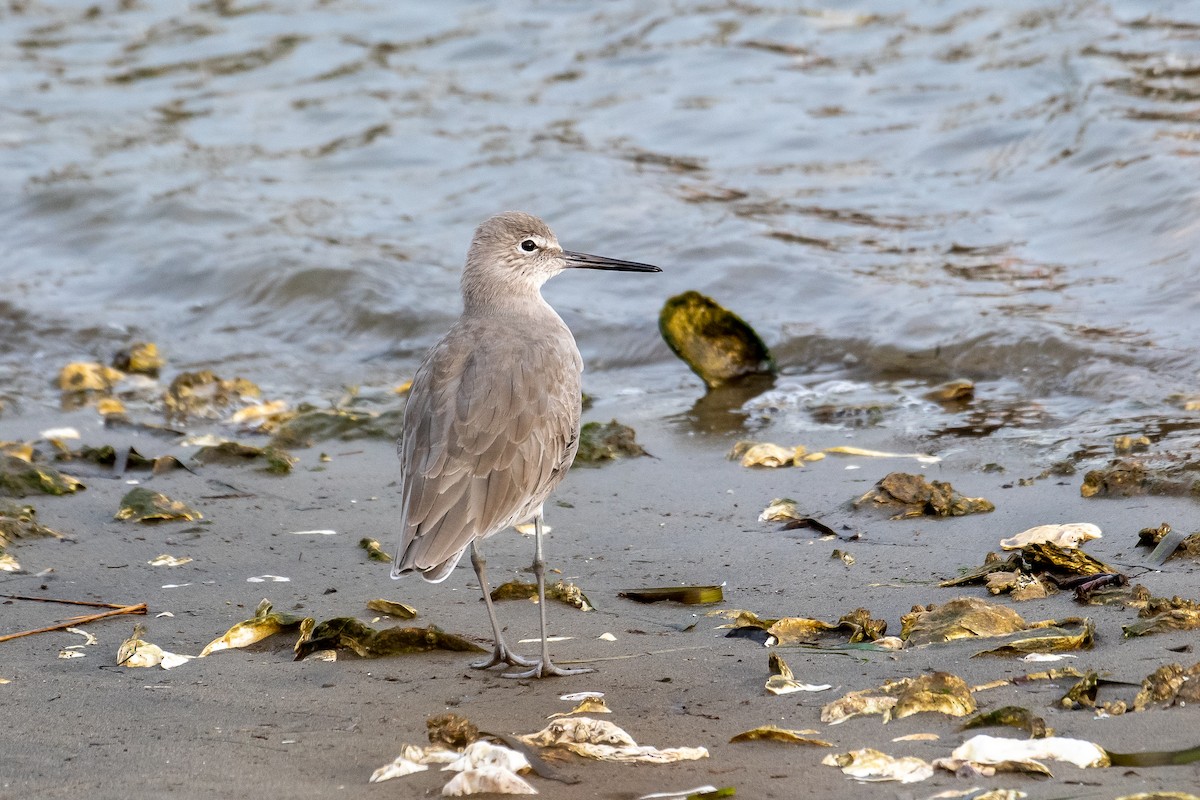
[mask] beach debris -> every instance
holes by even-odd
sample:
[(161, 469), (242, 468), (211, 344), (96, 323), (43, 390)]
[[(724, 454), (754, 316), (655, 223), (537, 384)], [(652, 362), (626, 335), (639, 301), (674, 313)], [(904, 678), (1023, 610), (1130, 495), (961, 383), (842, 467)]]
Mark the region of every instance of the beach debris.
[(1003, 644), (975, 653), (973, 657), (988, 655), (999, 656), (1008, 656), (1028, 654), (1033, 652), (1044, 653), (1085, 649), (1091, 649), (1094, 643), (1095, 626), (1092, 620), (1085, 618), (1071, 618), (1060, 621), (1050, 620), (1031, 624), (1028, 630), (1009, 636)]
[(964, 379), (954, 379), (935, 386), (925, 392), (922, 396), (937, 403), (948, 404), (961, 404), (973, 400), (975, 395), (975, 386), (972, 381)]
[(442, 789), (441, 796), (464, 796), (482, 793), (520, 795), (534, 795), (538, 793), (531, 785), (520, 776), (501, 767), (489, 767), (481, 769), (472, 769), (457, 773)]
[(77, 645), (61, 649), (57, 655), (57, 658), (62, 659), (84, 658), (86, 654), (74, 648), (82, 647)]
[(1167, 631), (1191, 630), (1200, 629), (1200, 602), (1189, 600), (1177, 596), (1170, 598), (1150, 598), (1139, 612), (1139, 621), (1123, 627), (1124, 637), (1140, 636)]
[(1000, 547), (1005, 550), (1015, 550), (1024, 548), (1032, 544), (1049, 543), (1063, 549), (1076, 549), (1084, 542), (1102, 537), (1101, 529), (1096, 525), (1089, 523), (1042, 524), (1021, 532), (1012, 537), (1000, 540)]
[(1030, 772), (1049, 776), (1051, 771), (1040, 761), (1045, 760), (1065, 761), (1081, 768), (1093, 768), (1106, 767), (1110, 764), (1107, 753), (1095, 743), (1084, 740), (1053, 736), (1037, 739), (1013, 739), (977, 734), (953, 750), (949, 759), (937, 759), (934, 765), (955, 772), (965, 763), (980, 771), (980, 767), (990, 767), (997, 770)]
[(369, 537), (365, 537), (359, 540), (359, 547), (367, 552), (369, 559), (390, 564), (393, 560), (392, 556), (384, 551), (381, 544), (378, 540)]
[(6, 552), (3, 547), (0, 547), (0, 572), (5, 572), (14, 573), (21, 572), (22, 568), (20, 564), (14, 556)]
[(168, 420), (185, 420), (190, 417), (216, 419), (230, 407), (252, 403), (262, 395), (259, 387), (245, 378), (222, 379), (210, 370), (177, 374), (164, 393), (162, 399), (165, 415)]
[(84, 601), (61, 600), (52, 598), (32, 597), (11, 594), (3, 596), (13, 599), (106, 608), (110, 610), (95, 614), (72, 618), (71, 620), (40, 628), (22, 631), (10, 634), (0, 635), (0, 642), (45, 632), (56, 631), (79, 626), (108, 617), (129, 614), (138, 614), (143, 615), (147, 613), (146, 604), (125, 605)]
[(1016, 602), (1044, 598), (1058, 590), (1053, 583), (1044, 582), (1036, 576), (1018, 570), (1009, 572), (1003, 571), (993, 572), (986, 577), (986, 588), (991, 595), (1006, 593)]
[(172, 500), (165, 495), (142, 487), (135, 487), (122, 498), (120, 508), (113, 518), (117, 520), (150, 523), (182, 520), (187, 521), (203, 519), (203, 514), (179, 501)]
[(1059, 700), (1057, 705), (1066, 710), (1076, 710), (1096, 707), (1097, 694), (1099, 681), (1099, 674), (1093, 671), (1088, 671), (1072, 685), (1064, 695)]
[(1148, 436), (1142, 435), (1123, 435), (1113, 438), (1113, 446), (1114, 454), (1120, 456), (1148, 450), (1152, 443)]
[(111, 467), (114, 472), (122, 474), (128, 470), (150, 470), (154, 476), (178, 469), (190, 470), (173, 455), (164, 455), (153, 458), (148, 458), (132, 447), (119, 453), (112, 445), (103, 445), (98, 447), (84, 446), (75, 451), (61, 447), (55, 455), (57, 461), (85, 461), (102, 466)]
[(302, 403), (293, 415), (284, 419), (275, 430), (269, 445), (283, 449), (308, 448), (318, 441), (334, 439), (345, 441), (366, 438), (372, 438), (396, 440), (402, 435), (403, 408), (391, 409), (381, 412), (335, 408), (329, 410)]
[(841, 723), (855, 716), (882, 715), (884, 723), (923, 712), (934, 712), (952, 716), (965, 716), (975, 711), (976, 705), (970, 689), (962, 679), (950, 673), (937, 672), (914, 678), (905, 678), (888, 681), (874, 689), (852, 691), (825, 705), (821, 712), (821, 721), (832, 725)]
[(1065, 548), (1049, 542), (1033, 542), (1021, 547), (1021, 553), (1028, 565), (1030, 571), (1041, 570), (1058, 577), (1095, 576), (1119, 574), (1118, 570), (1089, 555), (1080, 548)]
[(617, 596), (642, 603), (653, 603), (663, 601), (671, 601), (691, 605), (709, 604), (721, 602), (723, 598), (723, 589), (721, 585), (696, 585), (692, 586), (645, 588), (620, 592)]
[(304, 618), (300, 616), (272, 610), (271, 602), (264, 598), (258, 605), (252, 618), (235, 624), (224, 634), (206, 645), (199, 655), (205, 657), (216, 651), (245, 647), (278, 633), (297, 629)]
[(657, 748), (650, 746), (639, 746), (628, 733), (613, 723), (588, 717), (572, 717), (552, 721), (538, 733), (517, 737), (530, 746), (563, 748), (579, 755), (600, 760), (627, 763), (672, 763), (709, 757), (708, 752), (704, 747), (691, 747)]
[(1001, 636), (1024, 630), (1027, 626), (1023, 618), (1015, 610), (974, 597), (960, 597), (940, 605), (934, 604), (924, 607), (918, 606), (901, 617), (901, 637), (911, 646), (945, 642), (966, 638), (981, 638)]
[(1028, 709), (1018, 706), (1005, 706), (986, 712), (981, 712), (964, 721), (962, 729), (967, 730), (985, 727), (1013, 727), (1027, 732), (1032, 739), (1051, 737), (1055, 731), (1047, 726), (1043, 718), (1035, 714)]
[(925, 733), (920, 732), (894, 737), (889, 741), (895, 743), (913, 741), (939, 741), (941, 737), (937, 734), (933, 733)]
[(831, 743), (809, 736), (816, 731), (785, 729), (772, 724), (767, 724), (735, 735), (730, 739), (730, 743), (736, 743), (756, 741), (773, 741), (792, 744), (822, 747), (834, 747)]
[(605, 714), (612, 713), (608, 707), (602, 693), (586, 693), (588, 696), (581, 697), (578, 703), (571, 711), (565, 712), (559, 712), (549, 715), (546, 719), (554, 719), (581, 714), (589, 714), (600, 713)]
[(300, 660), (316, 650), (329, 649), (349, 649), (362, 658), (372, 658), (419, 653), (438, 649), (463, 652), (485, 652), (482, 647), (459, 636), (445, 632), (435, 626), (421, 627), (392, 627), (377, 631), (365, 623), (353, 618), (343, 617), (327, 620), (315, 625), (308, 637), (302, 636), (295, 646), (296, 660)]
[(277, 400), (257, 404), (238, 409), (225, 421), (229, 424), (241, 426), (252, 429), (272, 430), (287, 420), (295, 416), (295, 412), (291, 411), (285, 401)]
[(409, 775), (414, 773), (428, 770), (430, 765), (412, 760), (401, 754), (388, 764), (375, 770), (369, 778), (371, 784)]
[(461, 771), (491, 768), (501, 768), (513, 774), (531, 769), (530, 762), (523, 753), (479, 738), (467, 745), (458, 759), (442, 767), (442, 771)]
[(836, 455), (869, 457), (876, 458), (911, 458), (923, 464), (932, 464), (941, 462), (941, 458), (930, 454), (914, 453), (898, 453), (868, 449), (851, 446), (835, 446), (823, 449), (821, 453)]
[(32, 506), (18, 503), (0, 497), (0, 555), (6, 548), (20, 539), (31, 538), (53, 538), (61, 540), (65, 537), (60, 533), (40, 524), (36, 520), (36, 509)]
[(1162, 707), (1200, 702), (1200, 662), (1185, 669), (1179, 662), (1161, 666), (1143, 680), (1132, 706), (1134, 711), (1141, 711), (1153, 704)]
[(872, 619), (869, 610), (860, 608), (842, 616), (836, 623), (828, 623), (816, 619), (801, 617), (761, 618), (754, 612), (742, 610), (718, 610), (709, 612), (708, 616), (718, 616), (733, 620), (730, 624), (718, 627), (733, 628), (729, 636), (745, 637), (748, 630), (758, 629), (766, 633), (766, 642), (769, 646), (780, 645), (787, 646), (811, 642), (824, 633), (839, 631), (845, 632), (849, 643), (872, 642), (886, 634), (886, 621)]
[(1187, 496), (1193, 493), (1196, 482), (1193, 468), (1186, 462), (1169, 460), (1165, 463), (1149, 462), (1143, 459), (1121, 457), (1113, 459), (1106, 467), (1086, 472), (1080, 489), (1081, 497), (1127, 497), (1143, 495)]
[[(772, 522), (785, 522), (780, 531), (788, 531), (809, 528), (816, 531), (824, 536), (840, 538), (838, 533), (832, 528), (816, 518), (803, 515), (798, 509), (795, 501), (788, 498), (776, 498), (759, 514), (759, 521)], [(852, 539), (857, 537), (857, 533), (846, 537)]]
[(729, 453), (730, 460), (739, 460), (741, 465), (745, 467), (754, 467), (758, 466), (770, 468), (793, 466), (801, 466), (807, 451), (804, 446), (786, 447), (772, 443), (762, 442), (737, 442)]
[(659, 314), (659, 330), (670, 349), (698, 375), (710, 390), (747, 375), (775, 373), (775, 364), (765, 344), (746, 322), (711, 299), (695, 291), (689, 291), (668, 299)]
[(77, 405), (82, 405), (90, 395), (107, 395), (111, 393), (114, 386), (124, 378), (124, 372), (96, 362), (72, 362), (67, 364), (59, 371), (58, 386), (63, 395), (64, 405), (70, 396), (80, 401)]
[(938, 671), (912, 679), (897, 693), (897, 703), (883, 714), (885, 724), (892, 719), (900, 719), (920, 712), (934, 712), (955, 717), (963, 717), (975, 712), (976, 704), (969, 687), (963, 679), (950, 673)]
[(374, 771), (368, 782), (375, 783), (427, 770), (432, 764), (443, 764), (442, 769), (456, 773), (443, 788), (442, 796), (462, 796), (480, 793), (513, 794), (537, 794), (536, 790), (516, 773), (529, 770), (530, 765), (523, 753), (485, 741), (472, 739), (469, 743), (454, 746), (460, 750), (448, 750), (440, 740), (429, 747), (424, 748), (411, 745), (403, 745), (399, 756), (390, 763)]
[(33, 494), (46, 494), (58, 496), (74, 493), (85, 488), (82, 482), (47, 465), (33, 463), (31, 447), (29, 457), (23, 457), (24, 451), (13, 448), (0, 452), (0, 496), (23, 497)]
[(60, 428), (52, 428), (41, 431), (39, 435), (43, 439), (57, 446), (63, 445), (63, 440), (67, 440), (71, 439), (76, 440), (81, 438), (81, 434), (76, 428), (70, 427), (62, 427)]
[(848, 776), (864, 782), (893, 781), (904, 783), (913, 783), (925, 780), (933, 775), (933, 766), (922, 759), (914, 757), (895, 758), (870, 747), (839, 754), (831, 754), (824, 757), (821, 764), (838, 767)]
[(271, 446), (261, 448), (232, 441), (224, 441), (217, 444), (201, 447), (192, 457), (200, 464), (240, 464), (260, 459), (265, 462), (262, 470), (270, 474), (282, 475), (290, 473), (298, 459), (280, 448)]
[(607, 423), (589, 422), (583, 425), (580, 431), (578, 449), (574, 465), (593, 465), (626, 457), (634, 457), (647, 455), (646, 451), (636, 442), (634, 429), (614, 419)]
[[(583, 611), (590, 611), (594, 609), (587, 597), (577, 585), (560, 580), (553, 584), (545, 587), (545, 597), (549, 600), (554, 600), (571, 606)], [(510, 581), (496, 587), (491, 594), (491, 599), (495, 601), (508, 600), (537, 600), (537, 586), (533, 583), (518, 581)]]
[(797, 692), (814, 692), (830, 690), (832, 686), (828, 684), (816, 685), (803, 683), (796, 680), (792, 671), (781, 656), (773, 652), (769, 655), (768, 664), (771, 674), (765, 686), (766, 690), (776, 695), (782, 695)]
[(657, 792), (640, 796), (637, 800), (714, 800), (718, 798), (730, 797), (736, 795), (733, 787), (726, 787), (719, 789), (711, 785), (704, 785), (689, 789), (674, 791)]
[(117, 666), (136, 667), (148, 667), (159, 666), (163, 669), (171, 669), (182, 664), (196, 656), (181, 655), (162, 650), (159, 646), (144, 641), (141, 637), (145, 635), (145, 628), (141, 623), (137, 623), (130, 637), (123, 641), (118, 649), (116, 660)]
[(336, 535), (338, 531), (330, 529), (316, 529), (312, 530), (291, 531), (291, 535)]
[(160, 356), (156, 343), (136, 342), (116, 353), (112, 360), (112, 367), (123, 373), (140, 374), (156, 378), (166, 361)]
[(370, 610), (398, 619), (410, 619), (415, 618), (418, 614), (417, 610), (413, 607), (407, 604), (387, 600), (382, 598), (371, 600), (367, 602), (366, 607)]
[(192, 557), (176, 557), (169, 554), (162, 554), (147, 562), (150, 566), (160, 566), (175, 567), (184, 565), (193, 561)]
[(292, 581), (289, 577), (270, 574), (266, 574), (258, 576), (254, 576), (247, 578), (247, 582), (255, 583), (274, 582), (288, 582)]
[(1145, 528), (1139, 531), (1138, 546), (1155, 546), (1149, 560), (1156, 567), (1174, 556), (1200, 560), (1200, 533), (1185, 534), (1180, 531), (1173, 531), (1169, 523), (1164, 522), (1156, 528)]
[(449, 712), (426, 718), (426, 732), (428, 741), (436, 748), (443, 746), (457, 750), (461, 750), (479, 739), (480, 733), (477, 727), (463, 716)]
[(853, 502), (856, 508), (868, 505), (900, 509), (891, 519), (903, 519), (922, 516), (947, 517), (994, 511), (995, 505), (983, 498), (969, 498), (960, 494), (947, 482), (937, 481), (929, 482), (923, 476), (897, 472), (893, 472), (883, 478), (869, 491)]

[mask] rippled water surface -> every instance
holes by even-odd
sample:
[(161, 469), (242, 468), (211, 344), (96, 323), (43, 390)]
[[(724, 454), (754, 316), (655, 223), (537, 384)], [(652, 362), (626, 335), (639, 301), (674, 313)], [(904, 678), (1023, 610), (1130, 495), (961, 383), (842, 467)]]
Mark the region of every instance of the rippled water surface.
[[(12, 414), (52, 392), (49, 381), (66, 359), (108, 356), (133, 338), (157, 341), (175, 369), (207, 366), (255, 379), (273, 396), (314, 399), (335, 395), (343, 384), (394, 385), (457, 314), (457, 277), (473, 227), (491, 213), (515, 207), (544, 216), (570, 248), (661, 264), (661, 277), (572, 273), (546, 290), (581, 341), (593, 391), (645, 391), (647, 414), (684, 419), (701, 387), (657, 337), (656, 314), (668, 295), (696, 288), (739, 312), (768, 340), (784, 373), (772, 393), (748, 401), (749, 418), (796, 428), (830, 423), (811, 412), (814, 404), (894, 404), (893, 425), (918, 431), (1008, 436), (1042, 444), (1132, 430), (1190, 438), (1195, 413), (1183, 410), (1200, 377), (1200, 191), (1200, 7), (1194, 3), (1054, 2), (672, 3), (139, 2), (11, 2), (0, 14), (0, 276), (0, 361)], [(928, 386), (956, 376), (978, 383), (977, 402), (948, 410), (916, 400)]]

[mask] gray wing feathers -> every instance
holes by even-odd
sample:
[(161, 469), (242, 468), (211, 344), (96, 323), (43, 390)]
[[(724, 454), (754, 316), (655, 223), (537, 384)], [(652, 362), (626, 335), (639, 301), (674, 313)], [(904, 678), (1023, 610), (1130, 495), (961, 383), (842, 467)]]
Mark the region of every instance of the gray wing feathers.
[(401, 443), (403, 541), (396, 565), (398, 571), (416, 570), (432, 581), (446, 577), (473, 539), (485, 537), (528, 518), (561, 480), (574, 454), (574, 441), (579, 419), (579, 359), (573, 348), (527, 346), (513, 351), (511, 340), (497, 339), (489, 344), (478, 332), (455, 330), (432, 351), (415, 376), (407, 406)]

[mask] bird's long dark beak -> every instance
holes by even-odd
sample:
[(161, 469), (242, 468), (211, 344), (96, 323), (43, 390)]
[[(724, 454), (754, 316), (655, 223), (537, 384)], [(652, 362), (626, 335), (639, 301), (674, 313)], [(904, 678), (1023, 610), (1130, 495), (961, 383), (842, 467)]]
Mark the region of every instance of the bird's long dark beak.
[(562, 251), (568, 268), (576, 268), (623, 271), (654, 273), (662, 271), (659, 267), (642, 263), (626, 261), (600, 256), (570, 251)]

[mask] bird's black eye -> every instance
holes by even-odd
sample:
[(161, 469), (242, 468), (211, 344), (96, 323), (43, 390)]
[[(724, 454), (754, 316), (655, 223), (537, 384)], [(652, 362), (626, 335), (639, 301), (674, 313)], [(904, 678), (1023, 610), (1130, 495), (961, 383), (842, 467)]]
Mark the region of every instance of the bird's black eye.
[(531, 239), (524, 239), (520, 245), (521, 249), (527, 252), (531, 252), (537, 249), (537, 245), (535, 241)]

